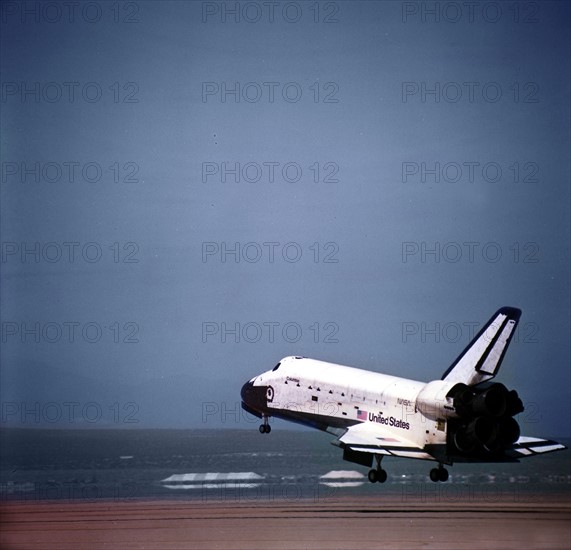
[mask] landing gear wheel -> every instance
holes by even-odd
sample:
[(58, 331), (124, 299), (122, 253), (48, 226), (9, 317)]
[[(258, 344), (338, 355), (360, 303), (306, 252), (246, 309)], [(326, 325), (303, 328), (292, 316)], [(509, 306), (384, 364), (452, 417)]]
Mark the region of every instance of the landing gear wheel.
[(263, 416), (263, 424), (259, 426), (259, 429), (260, 433), (265, 434), (269, 434), (271, 431), (271, 427), (269, 424), (268, 420), (269, 416)]
[(386, 482), (388, 476), (386, 471), (382, 469), (371, 469), (368, 473), (368, 478), (371, 483), (375, 483), (377, 482), (382, 483)]
[(449, 473), (448, 472), (444, 467), (440, 466), (439, 468), (433, 468), (430, 472), (430, 478), (433, 482), (437, 482), (439, 481), (443, 482), (447, 481), (449, 477)]
[(375, 469), (371, 469), (368, 473), (368, 478), (371, 483), (377, 483), (375, 482), (384, 483), (387, 479), (387, 472), (381, 468), (381, 461), (384, 455), (375, 454), (375, 459), (377, 465)]

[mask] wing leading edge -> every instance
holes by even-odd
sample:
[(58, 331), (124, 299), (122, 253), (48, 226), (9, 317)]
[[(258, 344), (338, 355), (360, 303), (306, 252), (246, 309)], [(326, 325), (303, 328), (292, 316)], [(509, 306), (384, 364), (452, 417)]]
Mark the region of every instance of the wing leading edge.
[(379, 426), (371, 423), (362, 423), (349, 427), (347, 430), (339, 439), (333, 442), (334, 444), (358, 453), (366, 453), (395, 456), (406, 458), (411, 458), (427, 460), (436, 460), (434, 457), (418, 446), (414, 443), (400, 437), (398, 437)]

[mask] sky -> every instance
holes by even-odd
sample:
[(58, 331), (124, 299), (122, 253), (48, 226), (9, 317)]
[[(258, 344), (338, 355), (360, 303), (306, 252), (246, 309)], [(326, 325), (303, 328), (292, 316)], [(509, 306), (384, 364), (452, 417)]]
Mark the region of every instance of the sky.
[(566, 2), (485, 2), (471, 7), (459, 2), (198, 2), (3, 2), (1, 17), (1, 377), (2, 426), (36, 427), (199, 428), (254, 428), (258, 423), (239, 410), (241, 384), (289, 355), (301, 355), (423, 381), (438, 379), (477, 331), (502, 305), (522, 308), (521, 322), (497, 380), (518, 391), (527, 407), (519, 418), (524, 435), (570, 436), (570, 111), (570, 5)]

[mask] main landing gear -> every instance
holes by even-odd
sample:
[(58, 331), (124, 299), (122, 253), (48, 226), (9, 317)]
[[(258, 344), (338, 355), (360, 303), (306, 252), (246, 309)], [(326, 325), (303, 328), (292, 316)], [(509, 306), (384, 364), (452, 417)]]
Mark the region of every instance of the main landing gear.
[(263, 418), (263, 424), (260, 425), (259, 428), (260, 433), (265, 434), (269, 434), (271, 431), (271, 426), (269, 425), (268, 416), (264, 415)]
[(440, 463), (438, 468), (434, 468), (430, 470), (430, 477), (431, 481), (436, 482), (440, 481), (444, 482), (448, 480), (449, 476), (448, 471)]
[(387, 479), (387, 472), (381, 468), (382, 455), (375, 455), (375, 460), (376, 458), (377, 465), (376, 469), (371, 469), (368, 473), (368, 478), (371, 483), (375, 483), (377, 482), (384, 483)]

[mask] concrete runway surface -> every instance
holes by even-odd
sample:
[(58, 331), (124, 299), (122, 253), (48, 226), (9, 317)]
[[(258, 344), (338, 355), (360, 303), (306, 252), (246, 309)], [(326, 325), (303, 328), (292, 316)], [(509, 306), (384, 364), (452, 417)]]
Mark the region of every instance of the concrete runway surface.
[(411, 500), (381, 494), (376, 498), (341, 497), (327, 501), (302, 500), (290, 502), (234, 502), (230, 499), (219, 502), (183, 500), (135, 500), (124, 502), (65, 502), (51, 501), (2, 503), (0, 510), (0, 548), (5, 549), (145, 549), (319, 549), (334, 550), (395, 548), (408, 550), (414, 548), (463, 549), (571, 549), (571, 495), (540, 495), (535, 498), (505, 499), (501, 502), (469, 499), (442, 502)]

